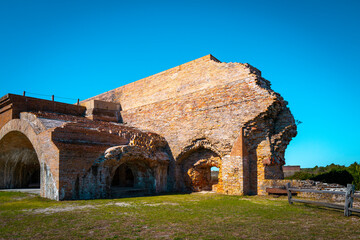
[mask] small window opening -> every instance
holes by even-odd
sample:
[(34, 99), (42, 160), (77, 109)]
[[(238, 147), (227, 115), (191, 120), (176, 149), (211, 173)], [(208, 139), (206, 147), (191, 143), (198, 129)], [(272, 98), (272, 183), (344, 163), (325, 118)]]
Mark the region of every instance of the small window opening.
[(219, 168), (215, 167), (211, 167), (211, 185), (217, 184), (218, 182)]

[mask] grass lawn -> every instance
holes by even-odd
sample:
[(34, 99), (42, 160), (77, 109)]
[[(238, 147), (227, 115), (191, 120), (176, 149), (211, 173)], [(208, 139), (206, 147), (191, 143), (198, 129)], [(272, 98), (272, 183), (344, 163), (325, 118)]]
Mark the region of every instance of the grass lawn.
[(102, 200), (70, 201), (58, 202), (38, 197), (34, 195), (14, 192), (0, 192), (0, 239), (163, 239), (339, 239), (360, 239), (360, 215), (344, 217), (342, 211), (322, 208), (309, 205), (297, 204), (290, 206), (285, 198), (277, 198), (254, 196), (229, 196), (213, 194), (188, 194)]

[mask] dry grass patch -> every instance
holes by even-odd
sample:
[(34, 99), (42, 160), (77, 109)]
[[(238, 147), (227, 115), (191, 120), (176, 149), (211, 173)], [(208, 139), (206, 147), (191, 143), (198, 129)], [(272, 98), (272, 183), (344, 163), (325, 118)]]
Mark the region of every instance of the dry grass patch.
[(14, 193), (0, 192), (0, 239), (27, 239), (31, 238), (44, 239), (202, 239), (357, 239), (360, 235), (359, 216), (344, 217), (341, 211), (318, 208), (314, 206), (299, 204), (289, 206), (286, 198), (228, 196), (215, 194), (186, 194), (104, 200), (72, 201), (57, 202), (21, 193)]

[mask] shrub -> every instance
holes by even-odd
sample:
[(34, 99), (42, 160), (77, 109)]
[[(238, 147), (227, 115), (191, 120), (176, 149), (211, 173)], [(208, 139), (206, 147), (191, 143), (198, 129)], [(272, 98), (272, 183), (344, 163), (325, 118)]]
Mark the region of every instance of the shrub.
[(293, 175), (286, 178), (287, 179), (292, 179), (305, 180), (312, 179), (310, 178), (314, 177), (314, 175), (310, 173), (302, 171), (298, 172), (297, 172)]
[(311, 180), (324, 182), (327, 183), (335, 183), (346, 186), (347, 184), (351, 184), (354, 180), (353, 176), (346, 170), (332, 170), (329, 172), (317, 175), (311, 178)]

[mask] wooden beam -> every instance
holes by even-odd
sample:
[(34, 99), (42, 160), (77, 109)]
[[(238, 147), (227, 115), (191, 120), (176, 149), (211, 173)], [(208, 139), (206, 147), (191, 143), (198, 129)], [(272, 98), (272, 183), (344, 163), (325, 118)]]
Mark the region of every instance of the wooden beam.
[(346, 195), (345, 196), (344, 213), (345, 216), (350, 216), (351, 214), (351, 210), (350, 212), (349, 208), (353, 208), (353, 199), (352, 195), (354, 195), (355, 187), (354, 185), (350, 184), (348, 184), (347, 187)]
[(327, 207), (332, 208), (334, 208), (343, 210), (344, 208), (344, 206), (343, 205), (327, 203), (325, 202), (320, 202), (305, 200), (296, 199), (292, 199), (292, 202), (296, 202), (309, 204), (313, 204)]
[(291, 185), (289, 184), (291, 183), (287, 183), (286, 186), (287, 193), (288, 197), (288, 200), (289, 204), (292, 204), (292, 194), (290, 190)]
[(360, 213), (360, 209), (353, 208), (349, 208), (350, 211)]
[(346, 192), (340, 191), (332, 191), (320, 190), (306, 189), (290, 188), (289, 189), (290, 191), (299, 192), (303, 192), (320, 193), (325, 193), (332, 194), (341, 195), (345, 195)]

